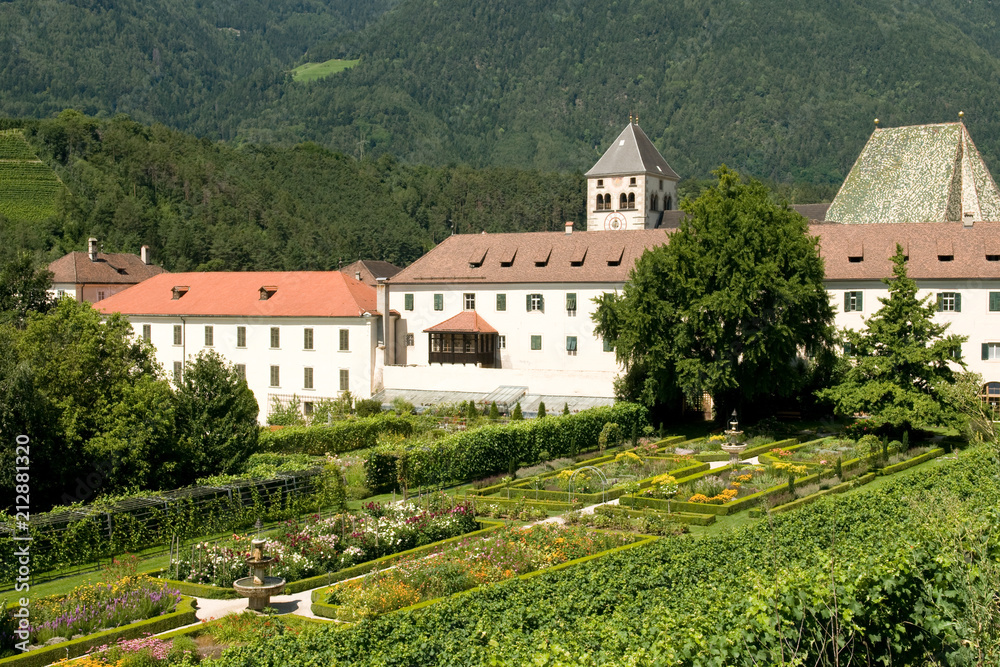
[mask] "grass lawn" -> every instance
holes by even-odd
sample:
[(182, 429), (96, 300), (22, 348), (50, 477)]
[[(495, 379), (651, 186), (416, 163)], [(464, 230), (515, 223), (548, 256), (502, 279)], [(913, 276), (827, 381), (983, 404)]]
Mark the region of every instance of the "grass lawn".
[(308, 82), (320, 79), (340, 72), (355, 66), (360, 60), (350, 60), (333, 59), (320, 63), (306, 63), (291, 70), (294, 82)]

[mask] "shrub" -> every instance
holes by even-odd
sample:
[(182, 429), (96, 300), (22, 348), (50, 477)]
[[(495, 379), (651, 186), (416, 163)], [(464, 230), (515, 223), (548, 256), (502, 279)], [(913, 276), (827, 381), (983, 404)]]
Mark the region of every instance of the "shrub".
[[(537, 461), (539, 453), (544, 450), (551, 456), (559, 457), (572, 455), (579, 443), (597, 444), (606, 423), (622, 424), (629, 428), (633, 422), (645, 423), (647, 413), (645, 408), (636, 404), (620, 403), (613, 406), (598, 407), (568, 416), (555, 416), (527, 421), (514, 421), (506, 425), (490, 424), (478, 429), (455, 433), (434, 442), (405, 442), (373, 449), (365, 463), (366, 485), (376, 493), (391, 491), (404, 481), (408, 487), (470, 481), (505, 472), (513, 473), (520, 463)], [(399, 479), (397, 463), (401, 458), (406, 460), (405, 480)]]
[(382, 410), (382, 406), (381, 401), (371, 398), (367, 399), (362, 399), (355, 402), (355, 409), (356, 415), (360, 418), (375, 416), (381, 414)]
[(371, 417), (344, 420), (328, 425), (289, 427), (274, 432), (262, 431), (260, 437), (260, 449), (267, 451), (304, 453), (314, 455), (337, 454), (376, 446), (378, 435), (386, 433), (406, 436), (412, 434), (414, 427), (410, 419), (386, 413)]
[(517, 402), (514, 409), (512, 414), (511, 419), (515, 421), (523, 420), (523, 416), (521, 407), (519, 402)]
[(544, 418), (546, 415), (546, 407), (543, 400), (539, 402), (537, 417), (540, 418)]

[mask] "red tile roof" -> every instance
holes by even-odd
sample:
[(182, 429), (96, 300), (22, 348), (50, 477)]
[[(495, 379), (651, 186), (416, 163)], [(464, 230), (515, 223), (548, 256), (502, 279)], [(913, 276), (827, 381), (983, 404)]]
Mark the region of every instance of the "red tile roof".
[(126, 253), (97, 253), (97, 261), (91, 261), (87, 252), (72, 252), (49, 264), (49, 269), (53, 274), (53, 283), (90, 284), (135, 284), (166, 271), (161, 267), (143, 263), (139, 256)]
[(436, 325), (424, 330), (424, 332), (447, 333), (447, 332), (464, 333), (498, 333), (496, 329), (489, 324), (475, 311), (465, 311)]
[[(810, 226), (810, 233), (820, 238), (821, 255), (825, 260), (826, 280), (853, 280), (880, 279), (891, 275), (892, 265), (889, 258), (894, 254), (897, 242), (902, 245), (909, 258), (907, 265), (909, 278), (921, 279), (1000, 279), (1000, 261), (988, 261), (987, 255), (1000, 258), (1000, 222), (977, 222), (973, 227), (964, 227), (961, 222), (951, 223), (907, 223), (858, 225), (852, 224), (814, 224)], [(862, 261), (850, 262), (850, 256), (863, 256)], [(947, 262), (939, 257), (952, 257)]]
[[(204, 315), (267, 317), (356, 317), (376, 311), (376, 293), (374, 289), (338, 271), (316, 272), (215, 272), (162, 274), (98, 302), (94, 307), (104, 313), (118, 312), (129, 315)], [(265, 286), (277, 288), (267, 300), (260, 300), (260, 289)], [(188, 287), (181, 298), (173, 299), (173, 287)]]
[(387, 282), (394, 285), (450, 282), (467, 284), (484, 283), (557, 283), (568, 282), (623, 283), (636, 261), (646, 249), (667, 243), (667, 232), (661, 229), (588, 232), (578, 231), (568, 234), (561, 232), (546, 232), (452, 235)]

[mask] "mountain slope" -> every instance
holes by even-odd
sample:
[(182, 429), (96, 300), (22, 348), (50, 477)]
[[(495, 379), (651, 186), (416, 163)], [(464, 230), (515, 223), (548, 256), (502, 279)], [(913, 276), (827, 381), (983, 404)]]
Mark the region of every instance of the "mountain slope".
[(953, 120), (962, 108), (974, 137), (991, 164), (1000, 156), (1000, 125), (991, 102), (1000, 92), (1000, 43), (994, 30), (1000, 9), (993, 3), (961, 3), (951, 0), (901, 4), (893, 1), (684, 0), (668, 3), (645, 0), (533, 0), (481, 3), (466, 0), (407, 0), (360, 34), (344, 39), (343, 52), (361, 52), (361, 64), (343, 75), (304, 88), (293, 88), (257, 120), (242, 123), (241, 136), (292, 140), (295, 136), (330, 137), (336, 149), (353, 151), (362, 140), (370, 151), (391, 151), (418, 162), (466, 160), (476, 164), (516, 164), (558, 169), (588, 169), (633, 112), (673, 167), (684, 176), (702, 175), (722, 161), (762, 177), (833, 182), (842, 179), (878, 117), (890, 125)]
[[(91, 113), (126, 112), (143, 121), (155, 120), (211, 138), (291, 144), (307, 139), (355, 156), (391, 153), (411, 163), (493, 165), (569, 170), (587, 170), (633, 113), (681, 177), (701, 177), (722, 162), (762, 178), (835, 185), (843, 178), (879, 116), (885, 126), (954, 120), (960, 109), (989, 166), (1000, 165), (1000, 123), (993, 104), (1000, 95), (1000, 4), (959, 0), (736, 0), (498, 0), (486, 3), (469, 0), (304, 0), (294, 3), (260, 0), (234, 5), (207, 5), (194, 0), (112, 3), (100, 0), (17, 0), (0, 6), (0, 114), (43, 117), (71, 104)], [(292, 82), (286, 72), (296, 63), (334, 58), (361, 58), (354, 68), (311, 83)]]

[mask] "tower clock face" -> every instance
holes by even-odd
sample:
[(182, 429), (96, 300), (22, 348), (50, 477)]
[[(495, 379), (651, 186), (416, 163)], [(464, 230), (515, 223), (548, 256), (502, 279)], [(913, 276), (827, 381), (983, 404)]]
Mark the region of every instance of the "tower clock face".
[(613, 212), (606, 217), (604, 223), (604, 229), (608, 231), (625, 230), (627, 222), (625, 216), (619, 212)]

